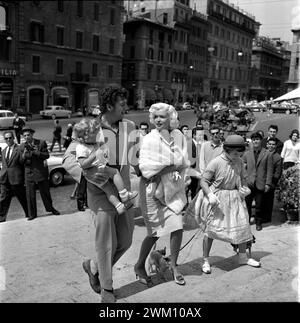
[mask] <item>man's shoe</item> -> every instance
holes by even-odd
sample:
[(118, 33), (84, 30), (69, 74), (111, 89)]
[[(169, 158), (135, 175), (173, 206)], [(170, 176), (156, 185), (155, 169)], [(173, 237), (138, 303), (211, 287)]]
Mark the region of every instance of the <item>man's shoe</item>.
[(30, 221), (35, 219), (36, 218), (38, 217), (36, 216), (32, 216), (34, 217), (28, 217), (27, 220)]
[(202, 271), (206, 274), (210, 274), (211, 272), (211, 268), (210, 264), (206, 261), (205, 261), (202, 266)]
[(262, 229), (262, 225), (259, 223), (257, 223), (256, 226), (256, 231), (261, 231)]
[(100, 294), (101, 292), (101, 287), (98, 275), (98, 272), (95, 276), (92, 272), (90, 267), (90, 263), (91, 259), (84, 261), (82, 264), (84, 271), (88, 274), (89, 278), (90, 285), (94, 292)]
[(51, 211), (53, 215), (60, 215), (60, 212), (53, 208)]
[(253, 217), (251, 217), (249, 223), (251, 224), (249, 225), (255, 224), (255, 218)]

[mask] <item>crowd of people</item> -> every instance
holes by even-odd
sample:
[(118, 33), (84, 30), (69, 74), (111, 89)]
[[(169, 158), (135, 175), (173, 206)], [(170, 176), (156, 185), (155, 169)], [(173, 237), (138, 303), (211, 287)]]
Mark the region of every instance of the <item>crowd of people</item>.
[[(267, 138), (261, 131), (254, 132), (249, 143), (239, 134), (226, 135), (217, 125), (212, 125), (207, 133), (200, 121), (190, 130), (188, 125), (180, 125), (177, 112), (173, 106), (161, 102), (153, 104), (149, 110), (149, 122), (155, 128), (151, 130), (148, 122), (143, 122), (138, 126), (123, 117), (128, 95), (124, 89), (117, 87), (106, 87), (101, 93), (100, 115), (94, 118), (84, 118), (79, 122), (68, 127), (64, 145), (66, 149), (63, 159), (63, 166), (76, 182), (77, 205), (79, 210), (84, 210), (87, 205), (91, 211), (95, 228), (95, 258), (84, 261), (82, 265), (88, 276), (92, 289), (101, 296), (101, 302), (116, 302), (113, 286), (113, 266), (131, 245), (134, 227), (134, 199), (139, 195), (140, 209), (148, 232), (142, 242), (134, 269), (137, 279), (149, 288), (153, 285), (151, 277), (146, 269), (146, 261), (157, 240), (163, 236), (170, 236), (170, 268), (176, 285), (185, 285), (186, 281), (177, 263), (183, 235), (183, 214), (193, 217), (204, 234), (202, 271), (208, 275), (211, 271), (209, 256), (214, 238), (229, 243), (238, 248), (238, 264), (260, 267), (260, 262), (246, 253), (246, 248), (254, 239), (250, 224), (255, 224), (257, 232), (263, 229), (263, 224), (271, 221), (275, 189), (284, 168), (292, 167), (300, 162), (299, 130), (292, 130), (289, 140), (282, 143), (277, 137), (278, 125), (270, 125)], [(16, 194), (28, 220), (36, 219), (36, 189), (38, 185), (46, 210), (55, 214), (60, 214), (53, 206), (49, 189), (47, 167), (44, 162), (50, 156), (45, 141), (33, 138), (34, 130), (26, 127), (21, 130), (26, 142), (18, 146), (14, 141), (13, 131), (4, 132), (8, 146), (2, 153), (2, 168), (0, 172), (0, 218), (5, 221), (12, 195)], [(139, 191), (132, 191), (130, 180), (131, 166), (139, 178)], [(56, 121), (52, 146), (61, 140), (61, 126)], [(251, 208), (255, 199), (255, 211)]]

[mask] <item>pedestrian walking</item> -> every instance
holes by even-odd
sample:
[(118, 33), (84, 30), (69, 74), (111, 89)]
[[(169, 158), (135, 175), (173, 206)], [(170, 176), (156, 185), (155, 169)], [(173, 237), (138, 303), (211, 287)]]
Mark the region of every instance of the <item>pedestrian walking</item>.
[(283, 158), (283, 169), (285, 170), (289, 168), (289, 167), (293, 167), (296, 164), (300, 163), (300, 147), (299, 136), (299, 132), (297, 129), (293, 129), (289, 137), (289, 139), (284, 142), (283, 149), (281, 153), (281, 157)]
[[(250, 219), (249, 220), (251, 224), (256, 223), (256, 230), (258, 231), (262, 230), (262, 223), (267, 222), (266, 215), (262, 212), (262, 207), (265, 200), (265, 193), (269, 192), (272, 186), (273, 170), (273, 159), (269, 152), (264, 148), (263, 149), (261, 144), (262, 140), (262, 137), (260, 133), (256, 132), (251, 135), (252, 144), (252, 148), (245, 152), (242, 158), (243, 158), (246, 168), (246, 172), (247, 184), (251, 191), (251, 192), (246, 198), (246, 202)], [(255, 216), (252, 215), (252, 203), (255, 198)]]
[(207, 274), (211, 273), (211, 266), (209, 260), (209, 255), (212, 245), (214, 239), (219, 240), (233, 244), (237, 244), (239, 248), (238, 261), (239, 265), (247, 265), (255, 267), (260, 267), (260, 262), (248, 257), (246, 253), (246, 244), (253, 239), (249, 222), (247, 209), (244, 198), (250, 191), (247, 186), (243, 162), (241, 157), (245, 149), (245, 143), (243, 138), (238, 135), (230, 135), (225, 140), (223, 145), (224, 149), (223, 153), (215, 158), (207, 165), (200, 183), (202, 188), (190, 205), (187, 210), (187, 216), (194, 216), (204, 232), (203, 247), (203, 258), (202, 271)]
[(9, 209), (12, 197), (16, 196), (20, 203), (24, 211), (26, 217), (28, 217), (28, 210), (27, 206), (26, 193), (24, 183), (24, 169), (23, 165), (20, 160), (21, 157), (19, 147), (14, 141), (14, 136), (12, 131), (5, 131), (4, 136), (5, 142), (7, 143), (7, 147), (2, 151), (2, 167), (0, 171), (0, 222), (5, 222)]
[(184, 140), (183, 134), (177, 129), (178, 125), (177, 112), (173, 106), (163, 103), (155, 103), (150, 107), (149, 112), (150, 122), (156, 126), (149, 134), (145, 136), (140, 148), (140, 152), (139, 167), (142, 175), (140, 182), (140, 205), (147, 230), (147, 234), (142, 243), (137, 262), (134, 267), (135, 273), (140, 282), (150, 287), (152, 284), (150, 275), (148, 277), (145, 267), (145, 262), (153, 246), (159, 238), (166, 235), (170, 235), (171, 265), (174, 281), (180, 285), (185, 285), (185, 280), (182, 274), (178, 271), (177, 261), (182, 240), (183, 225), (182, 216), (182, 211), (187, 201), (185, 193), (184, 173), (189, 164), (181, 144)]
[(28, 207), (28, 220), (34, 220), (37, 216), (36, 191), (36, 186), (38, 186), (44, 206), (47, 212), (50, 212), (55, 215), (61, 214), (53, 207), (49, 186), (49, 176), (48, 167), (45, 163), (49, 156), (46, 142), (44, 140), (33, 138), (34, 130), (28, 127), (22, 129), (22, 133), (26, 141), (20, 145), (21, 162), (24, 164), (25, 170), (25, 177), (26, 195)]
[(72, 137), (73, 127), (75, 123), (69, 123), (67, 127), (66, 134), (65, 133), (63, 146), (66, 150), (68, 148), (72, 140)]
[(20, 144), (22, 130), (25, 125), (25, 121), (21, 118), (19, 116), (17, 112), (14, 115), (13, 123), (13, 127), (15, 131), (15, 135), (17, 139), (17, 143)]
[[(98, 187), (88, 182), (87, 185), (88, 205), (92, 213), (95, 227), (95, 242), (96, 260), (90, 259), (83, 262), (83, 268), (88, 275), (91, 287), (96, 292), (101, 294), (101, 302), (105, 303), (107, 302), (111, 303), (116, 301), (113, 289), (113, 284), (112, 275), (113, 267), (131, 245), (134, 226), (134, 215), (133, 208), (128, 209), (125, 214), (119, 215), (107, 198), (105, 193)], [(130, 167), (128, 158), (130, 149), (137, 144), (130, 134), (137, 134), (135, 124), (131, 121), (122, 118), (127, 105), (127, 92), (122, 88), (110, 86), (103, 89), (101, 93), (101, 103), (100, 108), (101, 112), (100, 119), (104, 137), (108, 138), (107, 143), (109, 151), (109, 165), (118, 168), (125, 183), (127, 190), (130, 190)], [(67, 170), (72, 169), (77, 162), (74, 157), (73, 161), (69, 158)], [(99, 178), (106, 176), (104, 167), (98, 174)], [(74, 153), (77, 148), (71, 147), (72, 143), (68, 149), (69, 154)]]
[(54, 127), (52, 143), (50, 149), (51, 153), (52, 152), (55, 144), (57, 142), (59, 146), (59, 152), (61, 152), (61, 137), (62, 129), (60, 125), (59, 124), (59, 120), (55, 120), (54, 123)]

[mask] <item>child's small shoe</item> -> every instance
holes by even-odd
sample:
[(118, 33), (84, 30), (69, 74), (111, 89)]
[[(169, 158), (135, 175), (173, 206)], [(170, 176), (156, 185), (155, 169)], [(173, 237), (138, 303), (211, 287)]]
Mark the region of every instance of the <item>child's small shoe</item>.
[(116, 208), (118, 214), (120, 215), (125, 213), (127, 208), (126, 208), (124, 204), (120, 202), (115, 208)]
[(126, 202), (135, 198), (136, 196), (137, 198), (138, 192), (136, 191), (132, 191), (134, 192), (128, 191), (126, 195), (127, 196), (121, 197), (120, 198), (122, 202)]

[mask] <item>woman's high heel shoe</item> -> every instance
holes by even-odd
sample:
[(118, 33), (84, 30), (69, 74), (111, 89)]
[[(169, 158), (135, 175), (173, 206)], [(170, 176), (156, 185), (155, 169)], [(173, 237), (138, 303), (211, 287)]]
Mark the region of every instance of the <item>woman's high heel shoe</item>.
[(152, 287), (153, 285), (153, 283), (150, 276), (147, 275), (146, 272), (141, 271), (137, 266), (136, 264), (134, 267), (134, 271), (136, 275), (136, 278), (139, 282), (148, 287)]
[(186, 282), (183, 275), (180, 273), (176, 275), (175, 276), (174, 271), (173, 269), (171, 270), (172, 272), (175, 283), (182, 286), (186, 284)]

